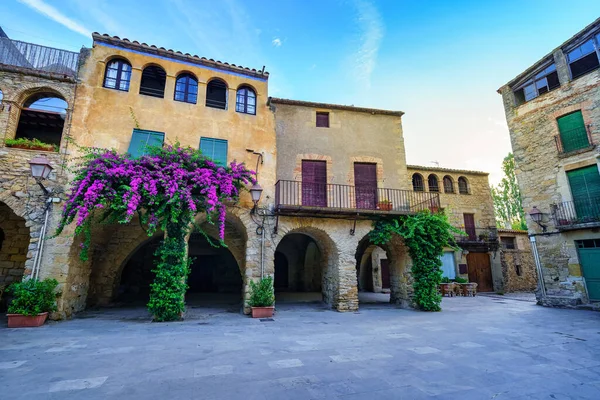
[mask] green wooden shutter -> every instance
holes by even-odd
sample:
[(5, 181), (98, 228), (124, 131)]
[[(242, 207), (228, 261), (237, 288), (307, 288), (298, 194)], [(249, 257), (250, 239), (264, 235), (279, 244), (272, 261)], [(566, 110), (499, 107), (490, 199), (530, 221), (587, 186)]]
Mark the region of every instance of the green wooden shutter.
[(227, 166), (227, 156), (228, 144), (227, 140), (208, 138), (202, 137), (200, 143), (200, 149), (203, 154), (204, 155), (210, 158), (218, 165), (223, 166)]
[(575, 209), (579, 221), (584, 222), (592, 218), (596, 218), (600, 217), (600, 174), (597, 165), (591, 166), (566, 172), (569, 181)]
[(577, 111), (561, 117), (557, 119), (563, 150), (564, 152), (568, 152), (588, 147), (589, 145), (588, 137), (581, 111)]
[(160, 132), (143, 130), (138, 129), (134, 129), (132, 134), (132, 138), (129, 147), (128, 153), (134, 158), (140, 157), (146, 153), (147, 146), (162, 146), (164, 141), (164, 133)]

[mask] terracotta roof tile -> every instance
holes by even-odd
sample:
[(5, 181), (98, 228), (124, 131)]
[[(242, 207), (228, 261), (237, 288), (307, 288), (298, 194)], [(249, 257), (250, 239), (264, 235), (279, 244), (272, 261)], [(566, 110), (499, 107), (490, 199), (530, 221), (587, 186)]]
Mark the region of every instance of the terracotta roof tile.
[(489, 173), (487, 172), (471, 170), (455, 169), (438, 167), (434, 167), (414, 165), (407, 165), (408, 169), (432, 171), (447, 172), (451, 172), (467, 174), (478, 175), (489, 175)]
[(161, 56), (167, 57), (176, 60), (184, 61), (228, 71), (235, 72), (267, 80), (269, 76), (268, 72), (264, 71), (264, 67), (260, 70), (253, 69), (212, 59), (208, 59), (205, 57), (193, 56), (188, 53), (183, 54), (181, 51), (168, 50), (163, 47), (158, 47), (154, 45), (150, 45), (136, 41), (131, 41), (126, 38), (121, 39), (117, 36), (111, 36), (107, 34), (100, 34), (95, 31), (92, 35), (94, 42), (99, 42), (114, 45), (128, 49), (149, 52)]
[(400, 116), (404, 115), (404, 112), (400, 111), (387, 110), (370, 108), (359, 107), (344, 105), (306, 101), (287, 99), (280, 98), (270, 97), (268, 103), (278, 104), (293, 105), (318, 108), (329, 109), (334, 109), (351, 111), (367, 113), (374, 114)]

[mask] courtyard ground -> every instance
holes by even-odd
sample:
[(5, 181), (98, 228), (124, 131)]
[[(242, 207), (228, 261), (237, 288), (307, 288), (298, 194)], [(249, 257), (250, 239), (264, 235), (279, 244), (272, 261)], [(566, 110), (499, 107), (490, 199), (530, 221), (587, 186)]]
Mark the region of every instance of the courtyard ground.
[(532, 302), (507, 298), (479, 296), (475, 298), (444, 298), (442, 313), (428, 313), (398, 309), (386, 304), (363, 303), (359, 313), (336, 313), (315, 304), (281, 304), (273, 321), (254, 320), (241, 315), (229, 307), (191, 308), (186, 321), (175, 323), (150, 323), (144, 310), (139, 308), (89, 311), (70, 321), (49, 323), (38, 329), (7, 329), (5, 318), (0, 321), (0, 399), (11, 399), (287, 399), (600, 399), (600, 312), (541, 308)]

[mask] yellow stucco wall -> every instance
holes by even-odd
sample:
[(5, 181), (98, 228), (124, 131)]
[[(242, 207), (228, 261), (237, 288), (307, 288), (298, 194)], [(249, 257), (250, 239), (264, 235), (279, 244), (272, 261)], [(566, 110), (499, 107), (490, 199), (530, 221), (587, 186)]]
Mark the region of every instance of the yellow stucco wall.
[[(252, 169), (256, 168), (257, 156), (245, 151), (251, 149), (264, 154), (264, 163), (259, 166), (259, 181), (264, 190), (263, 196), (272, 196), (275, 180), (276, 157), (274, 119), (273, 114), (266, 105), (268, 97), (268, 79), (203, 66), (142, 52), (111, 46), (96, 42), (85, 59), (80, 69), (80, 84), (77, 89), (71, 132), (78, 145), (113, 148), (123, 153), (128, 150), (134, 127), (165, 133), (165, 143), (174, 143), (178, 141), (183, 145), (198, 148), (201, 136), (228, 140), (228, 161), (244, 162)], [(103, 83), (106, 63), (118, 56), (130, 61), (132, 69), (129, 92), (104, 88)], [(143, 68), (152, 64), (161, 66), (167, 73), (164, 99), (139, 94), (140, 84)], [(173, 100), (176, 76), (183, 72), (190, 72), (198, 78), (198, 100), (196, 105)], [(228, 110), (205, 107), (206, 85), (212, 78), (220, 78), (228, 84)], [(243, 84), (253, 87), (257, 95), (256, 116), (235, 112), (236, 89)], [(242, 196), (242, 205), (250, 205), (248, 193)]]
[[(277, 136), (278, 158), (277, 179), (301, 181), (301, 160), (323, 160), (327, 162), (327, 183), (346, 185), (354, 185), (354, 162), (377, 163), (378, 188), (409, 189), (404, 142), (400, 116), (375, 114), (358, 111), (300, 105), (281, 104), (273, 102), (272, 106), (275, 111)], [(316, 112), (329, 112), (330, 128), (316, 127)]]

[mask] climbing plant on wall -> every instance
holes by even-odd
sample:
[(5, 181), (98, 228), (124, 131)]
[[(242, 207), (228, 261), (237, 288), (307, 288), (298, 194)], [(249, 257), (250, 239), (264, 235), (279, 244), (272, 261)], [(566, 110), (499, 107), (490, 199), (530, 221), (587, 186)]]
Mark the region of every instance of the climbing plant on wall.
[(166, 147), (149, 147), (145, 156), (135, 159), (112, 150), (93, 148), (81, 148), (84, 154), (74, 168), (75, 177), (71, 191), (65, 204), (55, 236), (61, 233), (68, 224), (75, 223), (75, 234), (83, 237), (80, 254), (81, 260), (87, 260), (93, 224), (102, 223), (130, 223), (136, 215), (148, 235), (152, 236), (159, 230), (165, 232), (165, 237), (156, 253), (158, 260), (154, 267), (155, 279), (151, 286), (151, 293), (148, 307), (157, 322), (180, 319), (185, 307), (184, 296), (187, 286), (186, 280), (190, 266), (186, 238), (192, 229), (201, 230), (193, 222), (197, 213), (207, 213), (209, 223), (218, 223), (220, 240), (223, 245), (226, 211), (225, 202), (237, 201), (241, 188), (250, 183), (255, 183), (255, 172), (247, 169), (244, 164), (231, 163), (228, 167), (221, 167), (202, 155), (200, 151), (177, 144)]
[(425, 311), (440, 311), (441, 297), (437, 289), (442, 277), (441, 262), (440, 257), (443, 253), (444, 247), (456, 247), (453, 235), (463, 233), (449, 224), (447, 217), (444, 213), (432, 213), (427, 210), (413, 215), (402, 216), (392, 219), (381, 219), (374, 222), (372, 231), (368, 234), (371, 242), (377, 245), (383, 245), (389, 242), (394, 234), (402, 237), (412, 259), (412, 273), (414, 294), (413, 301), (416, 307)]

